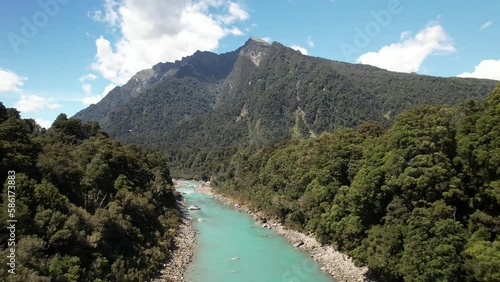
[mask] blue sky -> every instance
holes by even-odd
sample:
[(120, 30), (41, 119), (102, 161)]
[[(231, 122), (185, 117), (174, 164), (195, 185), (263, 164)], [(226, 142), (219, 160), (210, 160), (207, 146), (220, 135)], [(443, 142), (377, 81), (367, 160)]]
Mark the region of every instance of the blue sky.
[(495, 79), (500, 80), (500, 1), (494, 0), (475, 1), (349, 0), (170, 0), (20, 0), (0, 2), (0, 101), (9, 107), (17, 107), (24, 118), (33, 118), (47, 128), (58, 114), (63, 112), (71, 116), (91, 103), (97, 102), (114, 86), (123, 84), (136, 72), (160, 62), (172, 61), (191, 54), (198, 50), (209, 50), (219, 53), (235, 50), (251, 36), (279, 42), (309, 55), (341, 61), (370, 64), (390, 70), (440, 76), (463, 76)]

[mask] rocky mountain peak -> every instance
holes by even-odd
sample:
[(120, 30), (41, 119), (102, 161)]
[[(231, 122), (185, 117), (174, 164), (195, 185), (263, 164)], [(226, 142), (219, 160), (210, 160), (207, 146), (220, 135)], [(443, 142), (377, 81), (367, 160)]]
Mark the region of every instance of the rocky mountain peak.
[(265, 54), (265, 51), (272, 45), (267, 42), (261, 39), (255, 37), (251, 37), (242, 47), (240, 50), (240, 55), (246, 56), (250, 58), (253, 63), (258, 67), (260, 63), (262, 58)]
[(262, 39), (254, 37), (250, 37), (250, 39), (245, 43), (248, 44), (248, 43), (259, 44), (264, 46), (268, 46), (272, 45), (268, 42)]

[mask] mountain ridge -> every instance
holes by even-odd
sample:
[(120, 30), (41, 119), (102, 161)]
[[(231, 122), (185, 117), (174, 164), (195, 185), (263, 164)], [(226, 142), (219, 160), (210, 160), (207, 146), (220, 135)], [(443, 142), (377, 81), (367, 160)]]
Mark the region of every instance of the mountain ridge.
[(304, 55), (277, 42), (269, 43), (252, 37), (234, 51), (221, 54), (199, 51), (172, 63), (161, 63), (138, 73), (122, 87), (113, 89), (102, 101), (74, 115), (85, 121), (97, 121), (114, 137), (126, 143), (137, 143), (170, 151), (179, 148), (226, 148), (256, 145), (272, 144), (282, 140), (315, 136), (341, 128), (353, 128), (371, 119), (386, 127), (390, 125), (397, 114), (423, 104), (446, 104), (454, 106), (468, 99), (483, 99), (493, 90), (496, 81), (470, 78), (447, 78), (392, 72), (368, 65), (353, 64)]
[[(193, 55), (187, 56), (173, 62), (158, 63), (151, 68), (142, 70), (130, 78), (128, 82), (122, 86), (118, 86), (113, 89), (100, 101), (96, 104), (93, 104), (77, 113), (73, 116), (85, 120), (99, 121), (105, 128), (107, 125), (110, 112), (129, 100), (136, 97), (141, 93), (152, 87), (166, 77), (179, 76), (186, 76), (193, 75), (190, 71), (190, 67), (193, 60), (203, 64), (204, 57), (211, 56), (231, 57), (235, 55), (246, 47), (252, 45), (256, 46), (263, 45), (262, 41), (255, 38), (250, 38), (244, 45), (236, 50), (218, 55), (212, 52), (198, 50)], [(229, 74), (222, 74), (223, 78)], [(215, 65), (215, 67), (220, 67), (220, 65)]]

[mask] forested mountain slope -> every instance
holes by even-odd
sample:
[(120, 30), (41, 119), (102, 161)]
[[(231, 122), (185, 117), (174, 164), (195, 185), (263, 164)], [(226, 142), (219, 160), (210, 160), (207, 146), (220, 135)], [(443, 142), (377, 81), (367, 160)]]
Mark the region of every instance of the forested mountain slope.
[(74, 116), (86, 121), (97, 121), (113, 136), (121, 139), (140, 138), (144, 135), (173, 128), (212, 110), (214, 106), (221, 97), (221, 89), (225, 88), (222, 83), (231, 72), (240, 54), (251, 56), (254, 49), (267, 48), (268, 44), (251, 39), (243, 46), (235, 51), (219, 55), (209, 52), (198, 51), (192, 55), (174, 63), (159, 63), (151, 69), (141, 71), (130, 79), (128, 83), (111, 91), (102, 101), (79, 112)]
[(208, 52), (199, 52), (174, 63), (159, 64), (152, 69), (140, 72), (125, 85), (114, 90), (99, 103), (79, 112), (76, 116), (85, 121), (98, 121), (109, 134), (126, 143), (137, 143), (164, 150), (170, 154), (175, 165), (180, 160), (186, 161), (185, 150), (202, 150), (202, 159), (215, 148), (234, 148), (243, 146), (272, 144), (284, 140), (314, 136), (340, 128), (354, 128), (366, 121), (373, 120), (386, 127), (392, 124), (395, 116), (403, 111), (425, 104), (443, 104), (454, 106), (468, 99), (484, 99), (494, 87), (495, 81), (463, 78), (444, 78), (392, 72), (365, 65), (356, 65), (307, 56), (275, 42), (271, 45), (258, 39), (252, 38), (236, 51), (219, 55)]
[(500, 83), (485, 101), (468, 100), (455, 107), (424, 105), (400, 114), (390, 128), (386, 130), (376, 122), (363, 123), (355, 129), (345, 129), (323, 134), (316, 138), (286, 142), (279, 145), (246, 148), (239, 151), (213, 177), (212, 183), (219, 191), (240, 199), (258, 209), (278, 218), (292, 228), (314, 233), (323, 243), (331, 244), (352, 255), (357, 263), (367, 265), (379, 281), (500, 281)]
[[(42, 130), (33, 120), (21, 119), (17, 110), (5, 107), (0, 103), (0, 182), (3, 188), (0, 198), (0, 254), (4, 259), (0, 267), (0, 281), (146, 281), (153, 276), (169, 253), (169, 248), (179, 219), (171, 177), (163, 155), (142, 149), (135, 145), (122, 146), (100, 129), (97, 123), (82, 123), (77, 119), (69, 119), (62, 113), (48, 130)], [(5, 261), (15, 248), (15, 276), (8, 273), (11, 268)], [(15, 219), (15, 245), (12, 245), (10, 226), (8, 219)]]
[[(231, 70), (237, 57), (238, 50), (220, 55), (209, 52), (198, 52), (173, 63), (159, 63), (150, 69), (146, 69), (139, 72), (130, 79), (125, 85), (115, 88), (106, 95), (98, 104), (92, 105), (76, 114), (75, 116), (85, 121), (99, 121), (102, 126), (111, 126), (110, 114), (131, 99), (137, 97), (154, 86), (161, 83), (166, 80), (182, 79), (186, 77), (192, 77), (210, 84), (217, 84), (218, 81), (226, 77)], [(190, 81), (185, 81), (188, 88)]]

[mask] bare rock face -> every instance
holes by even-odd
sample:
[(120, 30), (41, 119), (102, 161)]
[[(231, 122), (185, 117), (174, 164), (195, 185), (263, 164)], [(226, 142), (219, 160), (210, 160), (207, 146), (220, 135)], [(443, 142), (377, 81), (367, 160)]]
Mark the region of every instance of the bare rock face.
[[(257, 216), (253, 218), (255, 219), (254, 220), (258, 222), (258, 223), (265, 224), (268, 222), (267, 218), (265, 217)], [(238, 206), (239, 208), (239, 205)]]
[(262, 58), (265, 54), (265, 50), (271, 45), (269, 43), (261, 39), (255, 38), (256, 37), (251, 37), (246, 43), (243, 47), (240, 52), (240, 55), (246, 56), (250, 58), (250, 60), (256, 65), (254, 66), (259, 66)]
[(299, 239), (300, 240), (296, 240), (293, 244), (294, 245), (292, 246), (297, 248), (305, 244), (304, 243), (303, 241)]

